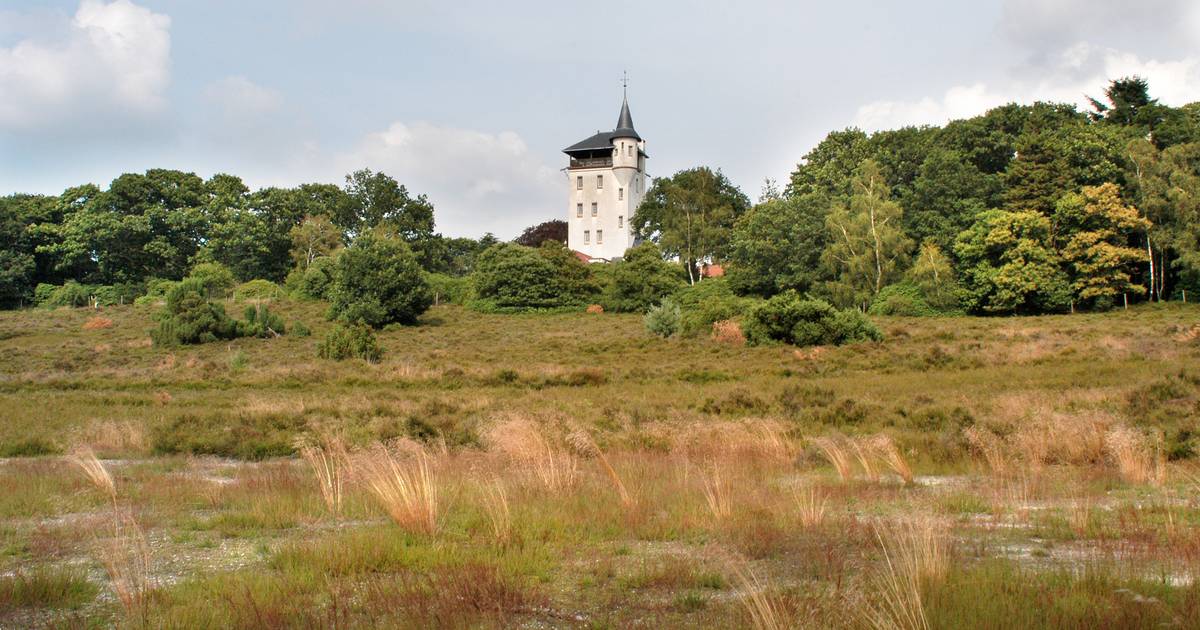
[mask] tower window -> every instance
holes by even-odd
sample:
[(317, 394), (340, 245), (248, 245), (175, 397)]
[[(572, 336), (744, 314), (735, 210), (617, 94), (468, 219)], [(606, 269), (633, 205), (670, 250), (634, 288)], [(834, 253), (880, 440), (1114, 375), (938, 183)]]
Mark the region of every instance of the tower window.
[(591, 216), (594, 217), (598, 216), (598, 203), (596, 202), (592, 202), (591, 207)]
[(603, 189), (603, 175), (597, 175), (596, 186), (597, 189)]
[(603, 242), (603, 231), (598, 229), (596, 232), (596, 243), (598, 244), (602, 244)]
[(589, 230), (585, 230), (583, 234), (584, 236), (583, 240), (585, 244), (590, 243), (590, 232)]
[(623, 200), (623, 187), (618, 189), (618, 200)]
[(633, 145), (629, 145), (627, 148), (627, 156), (628, 156), (632, 157), (633, 153)]
[(577, 176), (577, 182), (576, 180), (577, 190), (582, 190), (583, 188), (583, 177), (581, 176)]
[(618, 228), (623, 228), (623, 215), (619, 215), (618, 218)]
[(581, 203), (577, 203), (576, 214), (577, 218), (582, 218), (583, 216), (583, 204)]

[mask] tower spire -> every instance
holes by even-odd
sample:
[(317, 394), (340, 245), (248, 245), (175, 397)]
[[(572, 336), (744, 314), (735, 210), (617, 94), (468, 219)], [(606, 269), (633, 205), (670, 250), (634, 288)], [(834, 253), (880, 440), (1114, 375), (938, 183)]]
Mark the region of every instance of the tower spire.
[(628, 82), (627, 73), (623, 72), (622, 82), (623, 90), (623, 100), (618, 121), (614, 130), (614, 137), (632, 137), (640, 140), (640, 137), (635, 130), (628, 104), (627, 93), (627, 86)]

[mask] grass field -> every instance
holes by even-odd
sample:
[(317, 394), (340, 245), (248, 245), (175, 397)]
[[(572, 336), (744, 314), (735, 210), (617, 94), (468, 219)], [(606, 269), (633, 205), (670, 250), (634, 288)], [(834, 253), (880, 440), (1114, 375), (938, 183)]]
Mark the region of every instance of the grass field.
[(167, 349), (149, 344), (154, 307), (3, 312), (0, 324), (0, 627), (747, 627), (1058, 628), (1200, 626), (1200, 310), (1189, 305), (1147, 306), (1112, 313), (1028, 318), (876, 319), (886, 341), (833, 348), (744, 347), (703, 338), (661, 340), (644, 332), (640, 316), (607, 314), (483, 315), (452, 306), (434, 307), (419, 326), (381, 332), (382, 363), (316, 359), (316, 345), (328, 327), (321, 304), (280, 300), (271, 308), (314, 333)]

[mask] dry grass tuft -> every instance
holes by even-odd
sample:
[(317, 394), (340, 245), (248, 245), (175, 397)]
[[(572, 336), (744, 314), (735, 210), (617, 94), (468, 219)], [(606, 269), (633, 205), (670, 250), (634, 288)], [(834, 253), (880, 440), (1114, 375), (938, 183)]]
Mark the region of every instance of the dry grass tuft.
[(721, 320), (713, 323), (712, 327), (711, 336), (712, 340), (721, 343), (737, 346), (744, 346), (747, 341), (740, 325), (736, 320)]
[(143, 617), (145, 613), (146, 598), (154, 586), (151, 576), (151, 562), (150, 549), (143, 530), (130, 513), (115, 511), (113, 520), (111, 537), (98, 542), (97, 553), (109, 577), (116, 596), (126, 614), (131, 617)]
[(77, 446), (68, 454), (68, 459), (82, 470), (92, 484), (107, 495), (115, 504), (117, 497), (115, 483), (111, 475), (103, 464), (97, 457), (92, 449), (86, 446)]
[(1161, 485), (1165, 477), (1165, 463), (1160, 439), (1124, 426), (1116, 426), (1105, 435), (1105, 450), (1116, 465), (1121, 478), (1130, 483), (1141, 484)]
[(963, 434), (970, 446), (981, 454), (994, 474), (1003, 475), (1009, 471), (1009, 459), (1003, 442), (993, 432), (975, 426), (965, 428)]
[(596, 458), (599, 462), (618, 493), (622, 506), (628, 511), (636, 506), (636, 501), (627, 489), (622, 479), (605, 454), (587, 431), (580, 428), (573, 431), (568, 436), (567, 440), (578, 452), (586, 456)]
[(795, 495), (801, 526), (808, 528), (815, 527), (823, 522), (826, 512), (828, 497), (809, 484), (804, 490), (797, 490)]
[(885, 435), (879, 435), (872, 439), (871, 446), (872, 450), (878, 453), (885, 463), (908, 485), (912, 485), (914, 476), (910, 467), (891, 438)]
[(484, 485), (483, 505), (488, 516), (494, 538), (499, 544), (505, 544), (510, 541), (512, 530), (512, 517), (506, 490), (502, 481), (498, 478), (491, 483)]
[(749, 566), (743, 563), (734, 563), (732, 568), (738, 587), (738, 599), (750, 617), (751, 626), (757, 630), (785, 630), (796, 626), (787, 613), (787, 609), (777, 596), (773, 595), (767, 584), (759, 578)]
[(376, 446), (357, 455), (351, 463), (356, 478), (360, 479), (382, 505), (395, 523), (411, 532), (430, 534), (437, 532), (439, 511), (439, 495), (427, 455), (423, 452), (413, 456), (397, 456), (393, 451), (382, 445)]
[(728, 479), (722, 473), (721, 469), (715, 463), (706, 471), (701, 471), (700, 476), (705, 500), (711, 514), (717, 521), (723, 521), (732, 515), (732, 489)]
[(571, 487), (576, 481), (578, 469), (578, 461), (575, 456), (546, 437), (543, 432), (530, 421), (523, 419), (515, 419), (494, 425), (488, 434), (488, 441), (494, 448), (514, 461), (539, 481), (547, 490), (558, 491)]
[(94, 330), (107, 329), (113, 327), (113, 320), (105, 317), (96, 316), (87, 320), (82, 326), (82, 330)]
[(592, 304), (587, 307), (586, 312), (590, 314), (600, 314), (605, 312), (603, 306), (598, 304)]
[(319, 445), (308, 443), (302, 444), (299, 448), (300, 455), (307, 463), (315, 475), (322, 498), (330, 512), (336, 516), (340, 516), (342, 512), (344, 471), (348, 455), (343, 442), (338, 437), (326, 438), (323, 444)]
[(881, 629), (887, 628), (924, 629), (931, 627), (925, 613), (922, 590), (922, 582), (944, 579), (949, 567), (949, 558), (944, 529), (931, 519), (921, 518), (897, 522), (887, 527), (876, 527), (876, 537), (883, 553), (884, 567), (877, 577), (879, 599), (867, 614), (867, 622), (873, 627)]
[(868, 480), (873, 482), (878, 481), (879, 476), (872, 461), (875, 446), (869, 439), (863, 438), (858, 439), (849, 439), (848, 442), (865, 476)]
[(843, 481), (848, 481), (851, 477), (852, 473), (852, 469), (849, 458), (844, 448), (839, 441), (833, 438), (824, 437), (814, 439), (813, 443), (833, 466), (837, 472), (839, 477)]

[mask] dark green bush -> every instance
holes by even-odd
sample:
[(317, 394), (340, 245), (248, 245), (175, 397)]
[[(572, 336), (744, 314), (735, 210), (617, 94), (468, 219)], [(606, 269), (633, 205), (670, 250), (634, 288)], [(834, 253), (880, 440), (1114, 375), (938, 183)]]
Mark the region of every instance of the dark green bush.
[(752, 298), (740, 297), (734, 293), (728, 281), (723, 278), (706, 279), (694, 285), (685, 286), (679, 289), (672, 295), (672, 299), (680, 306), (682, 314), (679, 332), (685, 336), (707, 335), (716, 321), (741, 319), (758, 300)]
[(268, 280), (262, 279), (254, 279), (239, 285), (234, 289), (233, 294), (235, 300), (243, 301), (246, 300), (263, 300), (279, 298), (282, 294), (282, 290), (278, 285)]
[(559, 244), (554, 242), (547, 242), (536, 249), (509, 243), (501, 243), (490, 247), (479, 255), (472, 278), (476, 297), (470, 306), (481, 311), (493, 311), (555, 309), (584, 306), (595, 296), (598, 290), (588, 266)]
[(775, 341), (803, 346), (812, 345), (837, 345), (869, 340), (878, 341), (883, 339), (882, 333), (860, 312), (848, 309), (839, 311), (823, 300), (801, 298), (795, 291), (789, 291), (777, 295), (755, 306), (748, 314), (745, 327), (745, 332), (749, 341), (760, 344)]
[(236, 280), (232, 271), (225, 265), (213, 262), (206, 262), (195, 265), (191, 270), (187, 278), (198, 284), (205, 298), (226, 297), (235, 285)]
[(472, 294), (471, 280), (466, 277), (451, 276), (446, 274), (434, 273), (428, 273), (425, 277), (436, 302), (462, 305), (470, 301)]
[(371, 362), (378, 362), (382, 357), (383, 352), (372, 329), (364, 324), (360, 323), (352, 324), (337, 324), (328, 332), (318, 348), (318, 356), (325, 359), (342, 360), (353, 358), (358, 358)]
[(883, 316), (887, 315), (894, 316), (925, 317), (939, 315), (938, 311), (928, 304), (917, 286), (909, 283), (898, 283), (886, 287), (880, 291), (873, 301), (868, 311), (872, 315)]
[(644, 312), (680, 287), (683, 283), (679, 265), (664, 261), (660, 249), (652, 243), (647, 242), (628, 250), (623, 260), (612, 264), (605, 275), (607, 281), (603, 294), (602, 304), (606, 310), (621, 312)]
[(84, 307), (89, 305), (90, 298), (95, 288), (70, 280), (60, 286), (45, 284), (39, 284), (35, 289), (35, 300), (39, 306), (48, 308), (71, 307)]
[(185, 414), (153, 429), (151, 435), (154, 452), (160, 454), (204, 454), (254, 460), (294, 454), (295, 438), (306, 430), (307, 424), (305, 418), (289, 413), (229, 416), (222, 414), (200, 416)]
[(315, 259), (304, 269), (295, 269), (287, 275), (285, 284), (289, 292), (296, 297), (314, 300), (327, 299), (333, 282), (334, 270), (336, 266), (336, 257), (323, 256)]
[(286, 327), (284, 321), (280, 316), (271, 312), (267, 306), (262, 304), (247, 307), (244, 313), (245, 319), (245, 335), (254, 337), (267, 338), (286, 334)]
[(379, 328), (392, 323), (415, 324), (419, 316), (427, 310), (432, 303), (432, 296), (420, 265), (407, 244), (397, 238), (368, 233), (358, 237), (352, 245), (341, 252), (336, 260), (332, 284), (328, 292), (331, 318), (347, 322), (362, 322), (374, 328)]
[(151, 332), (152, 341), (159, 346), (206, 343), (222, 339), (233, 339), (245, 335), (245, 326), (229, 317), (223, 306), (209, 301), (205, 296), (205, 286), (202, 281), (192, 278), (187, 278), (171, 289), (167, 296), (165, 309), (159, 314), (159, 326)]

